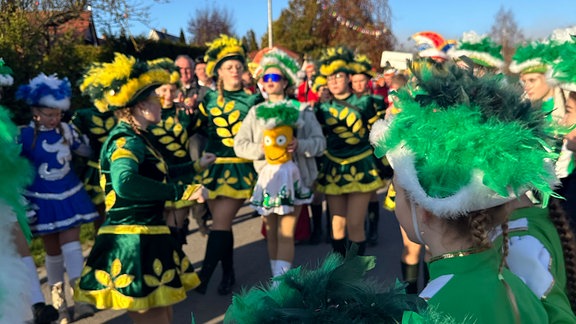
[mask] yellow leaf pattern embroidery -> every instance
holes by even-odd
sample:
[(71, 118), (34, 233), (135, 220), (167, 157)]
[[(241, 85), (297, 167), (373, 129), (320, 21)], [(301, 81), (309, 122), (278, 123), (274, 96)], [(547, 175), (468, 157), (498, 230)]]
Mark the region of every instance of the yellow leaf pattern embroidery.
[(155, 259), (153, 263), (153, 269), (155, 276), (146, 274), (143, 277), (144, 281), (148, 286), (153, 287), (158, 287), (165, 284), (169, 283), (174, 280), (176, 273), (176, 269), (169, 269), (164, 272), (162, 263), (159, 259)]
[(88, 128), (90, 132), (95, 135), (105, 135), (98, 137), (98, 141), (102, 143), (104, 142), (107, 136), (112, 129), (116, 123), (114, 117), (108, 117), (104, 122), (99, 116), (93, 115), (91, 119), (93, 127)]
[(120, 274), (122, 270), (122, 265), (120, 259), (115, 259), (112, 263), (110, 270), (110, 274), (105, 271), (96, 269), (95, 272), (95, 277), (98, 282), (108, 288), (114, 289), (119, 288), (124, 288), (128, 286), (132, 283), (134, 279), (134, 275), (124, 274)]

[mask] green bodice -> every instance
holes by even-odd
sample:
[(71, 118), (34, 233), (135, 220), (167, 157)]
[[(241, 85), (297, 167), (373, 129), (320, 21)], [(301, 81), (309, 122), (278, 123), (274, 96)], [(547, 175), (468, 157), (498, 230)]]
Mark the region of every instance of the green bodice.
[(164, 225), (162, 213), (165, 201), (178, 200), (181, 196), (184, 189), (183, 185), (166, 183), (167, 166), (158, 151), (148, 144), (142, 135), (136, 134), (129, 124), (121, 121), (112, 131), (103, 146), (100, 159), (101, 173), (101, 182), (104, 186), (107, 215), (106, 224), (111, 225), (126, 224), (149, 225)]
[(251, 95), (242, 90), (237, 91), (224, 91), (224, 96), (220, 98), (218, 92), (214, 91), (208, 92), (199, 107), (200, 112), (195, 128), (199, 132), (204, 134), (207, 138), (206, 151), (214, 153), (219, 157), (235, 157), (234, 148), (234, 137), (237, 133), (244, 119), (250, 108), (262, 100), (261, 95)]
[(372, 149), (369, 140), (369, 128), (377, 113), (375, 109), (374, 99), (371, 95), (359, 97), (352, 95), (342, 101), (332, 100), (322, 103), (317, 106), (317, 118), (323, 128), (327, 144), (327, 152), (331, 155), (338, 158), (344, 158), (357, 155), (366, 151)]
[[(451, 315), (458, 322), (468, 319), (477, 323), (515, 323), (515, 318), (512, 303), (508, 295), (506, 286), (499, 278), (498, 269), (501, 255), (492, 247), (486, 251), (459, 257), (447, 258), (429, 263), (430, 276), (431, 280), (419, 296), (429, 300), (429, 304), (444, 314)], [(521, 323), (547, 323), (548, 319), (544, 308), (538, 299), (520, 279), (505, 268), (502, 275), (517, 303)]]
[(116, 120), (112, 112), (108, 112), (102, 113), (94, 107), (77, 109), (71, 119), (71, 124), (77, 129), (79, 133), (88, 137), (93, 152), (93, 158), (90, 160), (97, 161), (99, 157), (99, 153), (102, 147), (109, 134), (116, 124)]

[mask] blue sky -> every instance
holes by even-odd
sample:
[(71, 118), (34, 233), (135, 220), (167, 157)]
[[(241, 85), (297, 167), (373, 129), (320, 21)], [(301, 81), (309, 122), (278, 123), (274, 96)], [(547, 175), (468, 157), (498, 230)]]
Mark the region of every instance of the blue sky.
[[(527, 37), (540, 38), (549, 35), (554, 29), (576, 25), (576, 0), (556, 0), (552, 1), (536, 0), (441, 0), (434, 1), (410, 0), (388, 0), (392, 13), (392, 30), (400, 42), (411, 44), (407, 40), (413, 33), (428, 30), (437, 32), (449, 39), (459, 39), (463, 32), (473, 30), (480, 34), (489, 32), (494, 22), (494, 18), (501, 6), (512, 11), (517, 24)], [(197, 9), (213, 6), (217, 8), (226, 7), (232, 15), (236, 34), (242, 36), (250, 29), (254, 29), (258, 41), (267, 29), (268, 0), (167, 0), (170, 2), (161, 4), (154, 3), (150, 22), (147, 26), (136, 22), (131, 29), (132, 33), (148, 35), (150, 28), (161, 29), (165, 27), (170, 34), (178, 35), (181, 27), (188, 36), (187, 23)], [(273, 19), (277, 19), (283, 9), (288, 7), (289, 0), (272, 0)]]

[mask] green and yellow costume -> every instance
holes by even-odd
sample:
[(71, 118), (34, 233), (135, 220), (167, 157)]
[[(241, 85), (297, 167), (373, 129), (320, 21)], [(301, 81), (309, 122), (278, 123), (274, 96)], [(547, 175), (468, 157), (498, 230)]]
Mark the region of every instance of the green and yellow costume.
[[(183, 110), (174, 106), (169, 108), (162, 108), (162, 119), (160, 123), (151, 127), (149, 132), (144, 134), (163, 157), (168, 166), (169, 172), (168, 181), (172, 183), (184, 184), (193, 182), (194, 171), (200, 171), (200, 167), (191, 160), (189, 150), (189, 140), (190, 136), (189, 128), (193, 122), (192, 117)], [(195, 202), (187, 200), (180, 200), (175, 202), (171, 201), (166, 201), (166, 207), (181, 208), (190, 206)]]
[(82, 92), (89, 95), (98, 109), (103, 112), (118, 110), (125, 115), (114, 128), (103, 145), (100, 155), (101, 185), (104, 189), (107, 217), (99, 231), (75, 291), (74, 299), (95, 305), (99, 309), (123, 309), (131, 311), (144, 311), (151, 308), (169, 306), (186, 298), (186, 291), (199, 285), (200, 281), (191, 264), (171, 234), (163, 219), (164, 201), (175, 201), (188, 198), (200, 187), (167, 182), (168, 168), (160, 153), (143, 134), (146, 130), (136, 128), (130, 111), (124, 110), (150, 98), (156, 87), (169, 82), (169, 71), (121, 54), (117, 53), (112, 63), (96, 63), (88, 70), (80, 87)]
[(100, 177), (99, 154), (103, 144), (110, 132), (116, 124), (116, 120), (112, 112), (100, 112), (96, 107), (77, 109), (72, 117), (71, 122), (78, 132), (88, 138), (93, 153), (88, 160), (81, 176), (83, 180), (85, 190), (87, 191), (91, 198), (93, 203), (97, 205), (104, 203), (104, 196), (103, 189), (100, 185)]
[(166, 184), (167, 165), (157, 151), (152, 147), (125, 122), (120, 122), (110, 135), (103, 147), (101, 157), (102, 182), (105, 188), (107, 217), (106, 221), (99, 231), (95, 242), (87, 261), (74, 299), (94, 304), (98, 309), (126, 309), (134, 311), (174, 304), (186, 298), (186, 291), (198, 286), (200, 281), (192, 265), (172, 237), (163, 219), (164, 202), (168, 200), (178, 200), (184, 193), (184, 186)]
[(234, 152), (234, 137), (238, 132), (243, 120), (251, 107), (264, 99), (259, 95), (251, 95), (243, 90), (233, 91), (223, 91), (223, 97), (216, 91), (211, 91), (207, 93), (203, 103), (199, 107), (199, 114), (195, 129), (207, 137), (206, 151), (213, 153), (217, 156), (215, 163), (198, 176), (197, 182), (202, 183), (209, 191), (208, 199), (214, 199), (219, 196), (241, 199), (251, 198), (252, 189), (256, 182), (256, 173), (251, 160), (239, 158)]
[(363, 96), (359, 98), (351, 94), (346, 100), (331, 100), (317, 105), (316, 110), (317, 118), (323, 129), (328, 144), (325, 154), (320, 158), (319, 171), (316, 190), (331, 195), (337, 195), (355, 192), (371, 192), (383, 186), (383, 182), (379, 175), (378, 165), (369, 141), (369, 127), (377, 115), (372, 96)]

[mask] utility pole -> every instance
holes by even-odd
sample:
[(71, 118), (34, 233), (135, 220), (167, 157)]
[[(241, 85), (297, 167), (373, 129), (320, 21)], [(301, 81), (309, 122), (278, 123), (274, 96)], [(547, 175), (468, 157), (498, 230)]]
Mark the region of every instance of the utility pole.
[(268, 44), (269, 42), (268, 47), (271, 48), (273, 47), (273, 43), (272, 26), (272, 0), (268, 0)]

